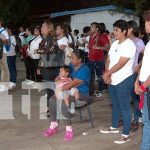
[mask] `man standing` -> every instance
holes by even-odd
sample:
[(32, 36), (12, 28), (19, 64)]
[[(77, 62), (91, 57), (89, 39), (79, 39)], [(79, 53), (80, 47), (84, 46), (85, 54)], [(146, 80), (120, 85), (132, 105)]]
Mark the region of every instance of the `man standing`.
[(1, 82), (9, 82), (10, 78), (9, 80), (9, 73), (7, 61), (7, 50), (6, 45), (9, 45), (9, 37), (8, 33), (4, 28), (4, 23), (3, 19), (0, 18), (0, 38), (2, 41), (4, 46), (3, 47), (3, 55), (1, 60), (0, 58), (0, 63), (1, 77)]
[(109, 42), (106, 36), (102, 34), (99, 34), (99, 24), (97, 22), (93, 22), (91, 25), (91, 34), (92, 34), (89, 41), (89, 65), (91, 72), (91, 83), (90, 94), (93, 94), (94, 89), (94, 85), (95, 75), (96, 74), (98, 78), (98, 91), (96, 92), (96, 96), (98, 97), (102, 96), (103, 87), (104, 87), (102, 76), (104, 68), (104, 51), (109, 49)]
[[(145, 48), (143, 60), (141, 70), (139, 76), (139, 77), (135, 83), (135, 90), (136, 94), (141, 95), (141, 99), (139, 107), (142, 109), (143, 124), (144, 124), (143, 130), (143, 134), (142, 138), (141, 149), (139, 150), (150, 150), (150, 71), (149, 67), (150, 61), (150, 43), (149, 41)], [(145, 29), (147, 33), (150, 33), (150, 10), (145, 13)], [(140, 86), (139, 80), (142, 84)]]

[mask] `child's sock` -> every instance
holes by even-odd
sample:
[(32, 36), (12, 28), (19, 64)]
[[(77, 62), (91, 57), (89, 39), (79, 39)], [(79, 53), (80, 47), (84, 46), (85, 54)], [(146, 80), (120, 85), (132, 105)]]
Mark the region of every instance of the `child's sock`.
[(55, 129), (54, 128), (58, 127), (58, 123), (56, 122), (51, 122), (50, 127), (51, 129)]
[(73, 131), (71, 126), (66, 126), (66, 131), (72, 132)]

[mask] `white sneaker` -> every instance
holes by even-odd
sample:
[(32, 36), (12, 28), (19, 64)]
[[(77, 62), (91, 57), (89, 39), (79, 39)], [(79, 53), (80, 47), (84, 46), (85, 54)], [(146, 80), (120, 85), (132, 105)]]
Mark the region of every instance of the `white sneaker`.
[(143, 123), (143, 121), (142, 117), (139, 117), (139, 123)]
[(100, 130), (100, 133), (107, 134), (115, 134), (119, 133), (119, 129), (111, 127), (107, 130)]
[(4, 86), (5, 85), (0, 85), (0, 92), (8, 91), (8, 87)]
[(8, 84), (9, 88), (11, 88), (16, 87), (16, 83), (10, 82), (9, 81), (9, 86)]
[(34, 83), (34, 81), (29, 80), (26, 84), (30, 85)]
[(24, 84), (30, 81), (31, 80), (26, 79), (23, 81), (21, 82), (24, 83)]
[(75, 103), (73, 102), (72, 101), (70, 106), (71, 110), (71, 114), (75, 114)]
[(131, 141), (130, 136), (124, 136), (122, 135), (120, 139), (113, 142), (116, 144), (123, 144), (130, 141), (130, 139)]

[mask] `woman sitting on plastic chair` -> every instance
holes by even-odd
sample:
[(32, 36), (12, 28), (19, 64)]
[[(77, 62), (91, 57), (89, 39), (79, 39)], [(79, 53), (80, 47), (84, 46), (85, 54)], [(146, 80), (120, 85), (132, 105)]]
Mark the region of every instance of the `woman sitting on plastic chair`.
[[(79, 99), (77, 104), (80, 105), (80, 106), (85, 104), (85, 102), (89, 100), (89, 91), (90, 75), (90, 71), (88, 67), (83, 63), (84, 59), (84, 52), (81, 50), (76, 50), (72, 52), (71, 59), (71, 66), (70, 64), (71, 70), (71, 75), (72, 81), (62, 87), (62, 91), (69, 90), (74, 87), (75, 87), (78, 89), (79, 93)], [(57, 104), (56, 97), (54, 96), (52, 96), (49, 101), (50, 111), (51, 121), (50, 126), (48, 130), (44, 132), (44, 136), (46, 137), (50, 137), (54, 135), (58, 132), (57, 111), (56, 112), (57, 107), (56, 102)], [(62, 102), (61, 109), (61, 111), (65, 119), (64, 119), (66, 127), (66, 131), (64, 136), (64, 140), (67, 141), (71, 141), (73, 138), (73, 130), (71, 126), (71, 112), (70, 114), (67, 110), (64, 102)], [(77, 107), (79, 107), (78, 105)]]

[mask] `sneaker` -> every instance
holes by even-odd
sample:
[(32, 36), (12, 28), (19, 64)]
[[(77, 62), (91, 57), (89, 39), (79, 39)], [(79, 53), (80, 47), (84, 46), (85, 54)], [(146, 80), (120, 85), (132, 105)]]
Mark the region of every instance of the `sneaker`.
[(44, 137), (49, 137), (55, 135), (58, 131), (58, 127), (57, 127), (53, 129), (50, 128), (46, 130), (43, 134)]
[(95, 94), (96, 97), (101, 97), (103, 95), (101, 91), (97, 91)]
[(0, 85), (0, 92), (8, 91), (8, 87), (4, 86), (5, 85)]
[(75, 100), (75, 104), (77, 108), (80, 107), (85, 106), (86, 105), (86, 101)]
[(139, 123), (143, 123), (143, 121), (142, 117), (139, 117)]
[(139, 123), (134, 121), (132, 123), (131, 130), (132, 132), (136, 132), (137, 131), (139, 127)]
[(21, 83), (25, 84), (31, 81), (31, 80), (26, 79)]
[(122, 134), (121, 139), (114, 141), (115, 144), (123, 144), (130, 141), (130, 139), (131, 141), (130, 136), (125, 137), (125, 135), (124, 137)]
[(119, 130), (120, 129), (111, 127), (107, 130), (100, 130), (100, 133), (107, 134), (115, 134), (119, 133)]
[(72, 101), (70, 106), (71, 110), (71, 114), (75, 114), (75, 103), (73, 102)]
[(26, 83), (29, 85), (33, 84), (35, 82), (30, 80)]
[(11, 88), (16, 87), (16, 83), (10, 82), (9, 81), (9, 86), (8, 84), (9, 88)]
[(72, 101), (71, 106), (67, 106), (67, 111), (72, 114), (76, 113), (75, 112), (75, 105)]
[(64, 141), (67, 142), (71, 141), (73, 138), (73, 131), (66, 131), (64, 137)]

